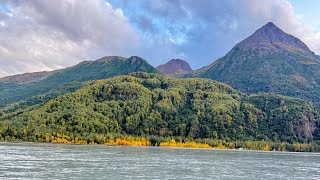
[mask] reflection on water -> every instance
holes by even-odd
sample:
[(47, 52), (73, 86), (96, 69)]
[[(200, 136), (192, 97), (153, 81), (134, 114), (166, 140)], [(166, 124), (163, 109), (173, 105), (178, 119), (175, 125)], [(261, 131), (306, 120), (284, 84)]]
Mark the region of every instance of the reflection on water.
[(295, 153), (273, 152), (247, 151), (216, 150), (196, 149), (161, 148), (155, 147), (133, 147), (113, 146), (79, 145), (20, 143), (0, 143), (0, 178), (3, 179), (129, 179), (227, 179), (320, 179), (320, 154), (312, 153)]

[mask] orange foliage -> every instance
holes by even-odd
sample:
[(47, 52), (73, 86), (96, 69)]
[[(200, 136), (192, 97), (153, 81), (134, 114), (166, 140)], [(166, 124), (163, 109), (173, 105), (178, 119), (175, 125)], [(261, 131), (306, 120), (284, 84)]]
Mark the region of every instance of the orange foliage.
[(173, 139), (169, 140), (171, 141), (165, 142), (160, 143), (160, 146), (169, 147), (175, 147), (192, 148), (213, 148), (207, 144), (203, 144), (194, 142), (177, 142)]
[(151, 145), (150, 141), (149, 141), (145, 138), (144, 137), (138, 138), (129, 137), (122, 139), (118, 138), (115, 140), (111, 140), (106, 143), (108, 145), (115, 145), (132, 146), (149, 146)]
[(262, 150), (265, 151), (270, 151), (270, 148), (268, 144), (266, 144), (263, 148)]

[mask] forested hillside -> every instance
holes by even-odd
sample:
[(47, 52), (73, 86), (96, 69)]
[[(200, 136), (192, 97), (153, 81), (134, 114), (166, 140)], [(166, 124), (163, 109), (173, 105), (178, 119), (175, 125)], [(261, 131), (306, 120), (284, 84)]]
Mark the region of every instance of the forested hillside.
[[(103, 79), (106, 78), (138, 71), (156, 73), (156, 69), (143, 59), (135, 56), (128, 58), (113, 56), (109, 56), (93, 61), (86, 61), (72, 67), (50, 73), (51, 72), (43, 73), (29, 73), (28, 77), (20, 75), (3, 78), (0, 82), (0, 108), (12, 103), (26, 100), (26, 102), (22, 102), (22, 106), (26, 106), (36, 104), (47, 100), (67, 92), (71, 92), (81, 87), (83, 82), (91, 80)], [(27, 79), (30, 81), (19, 81), (16, 79)]]
[(119, 76), (103, 80), (91, 81), (77, 91), (60, 96), (42, 105), (37, 105), (13, 112), (8, 113), (2, 112), (0, 118), (0, 139), (13, 140), (19, 139), (26, 141), (53, 141), (62, 137), (71, 142), (80, 141), (102, 143), (115, 137), (127, 135), (145, 137), (177, 137), (190, 140), (199, 139), (216, 139), (230, 141), (268, 141), (294, 143), (295, 142), (306, 143), (320, 140), (320, 132), (319, 115), (311, 104), (299, 99), (273, 95), (254, 95), (248, 96), (239, 92), (224, 84), (215, 81), (203, 79), (191, 79), (169, 78), (157, 74), (139, 73), (133, 73), (129, 75)]

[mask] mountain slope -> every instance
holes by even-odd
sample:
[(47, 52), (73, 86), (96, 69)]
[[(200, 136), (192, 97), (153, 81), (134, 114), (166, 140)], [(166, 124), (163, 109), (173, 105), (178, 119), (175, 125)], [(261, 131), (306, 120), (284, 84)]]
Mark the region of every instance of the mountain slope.
[(28, 83), (38, 81), (42, 79), (44, 79), (60, 71), (61, 70), (55, 70), (53, 71), (44, 71), (40, 72), (28, 73), (21, 74), (9, 76), (1, 78), (0, 79), (0, 84), (5, 84), (3, 83), (12, 84), (17, 84)]
[(194, 76), (217, 80), (225, 83), (241, 91), (251, 93), (278, 93), (290, 96), (303, 98), (309, 101), (320, 102), (320, 60), (302, 41), (284, 32), (272, 23), (268, 23), (253, 34), (238, 44), (229, 52), (223, 57), (217, 60), (210, 65), (197, 72)]
[(158, 70), (163, 74), (169, 76), (176, 76), (186, 74), (194, 72), (193, 71), (190, 66), (186, 61), (179, 59), (172, 59), (166, 63), (155, 68)]
[(9, 104), (23, 100), (28, 99), (37, 95), (42, 95), (48, 93), (50, 94), (44, 98), (43, 97), (31, 99), (28, 103), (29, 105), (31, 104), (38, 103), (39, 100), (48, 99), (59, 94), (63, 94), (67, 92), (73, 91), (82, 86), (82, 82), (92, 80), (103, 79), (108, 77), (130, 73), (139, 71), (156, 73), (158, 71), (145, 60), (135, 56), (129, 58), (125, 58), (112, 56), (102, 58), (95, 61), (85, 61), (79, 64), (69, 68), (64, 69), (54, 73), (47, 77), (38, 79), (37, 81), (33, 81), (25, 83), (0, 83), (0, 107), (3, 107)]
[(170, 137), (190, 138), (188, 139), (206, 138), (236, 141), (257, 140), (289, 142), (308, 142), (320, 139), (319, 116), (311, 104), (300, 99), (271, 95), (256, 95), (248, 96), (239, 92), (224, 84), (210, 80), (200, 79), (189, 79), (169, 78), (155, 74), (141, 73), (133, 73), (128, 76), (119, 76), (102, 80), (89, 82), (86, 86), (75, 92), (60, 96), (40, 106), (38, 105), (10, 113), (0, 113), (0, 138), (13, 139), (19, 139), (31, 141), (48, 141), (59, 138), (62, 133), (68, 142), (75, 139), (85, 140), (89, 142), (104, 143), (106, 139), (121, 135)]

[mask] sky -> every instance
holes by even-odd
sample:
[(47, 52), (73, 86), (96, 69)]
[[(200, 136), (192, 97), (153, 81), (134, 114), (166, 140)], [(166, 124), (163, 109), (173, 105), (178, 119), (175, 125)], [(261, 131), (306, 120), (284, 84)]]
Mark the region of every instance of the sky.
[(30, 1), (18, 0), (0, 0), (0, 77), (21, 73), (52, 70), (71, 66), (85, 60), (94, 60), (104, 56), (116, 55), (126, 57), (139, 56), (147, 60), (151, 65), (156, 66), (164, 63), (171, 59), (179, 58), (188, 61), (194, 70), (208, 65), (218, 58), (223, 56), (236, 44), (253, 33), (260, 27), (269, 22), (273, 22), (286, 32), (299, 38), (309, 46), (316, 54), (320, 54), (320, 13), (317, 9), (320, 5), (320, 0), (310, 0), (306, 1), (298, 0), (190, 0), (57, 0), (34, 0)]

